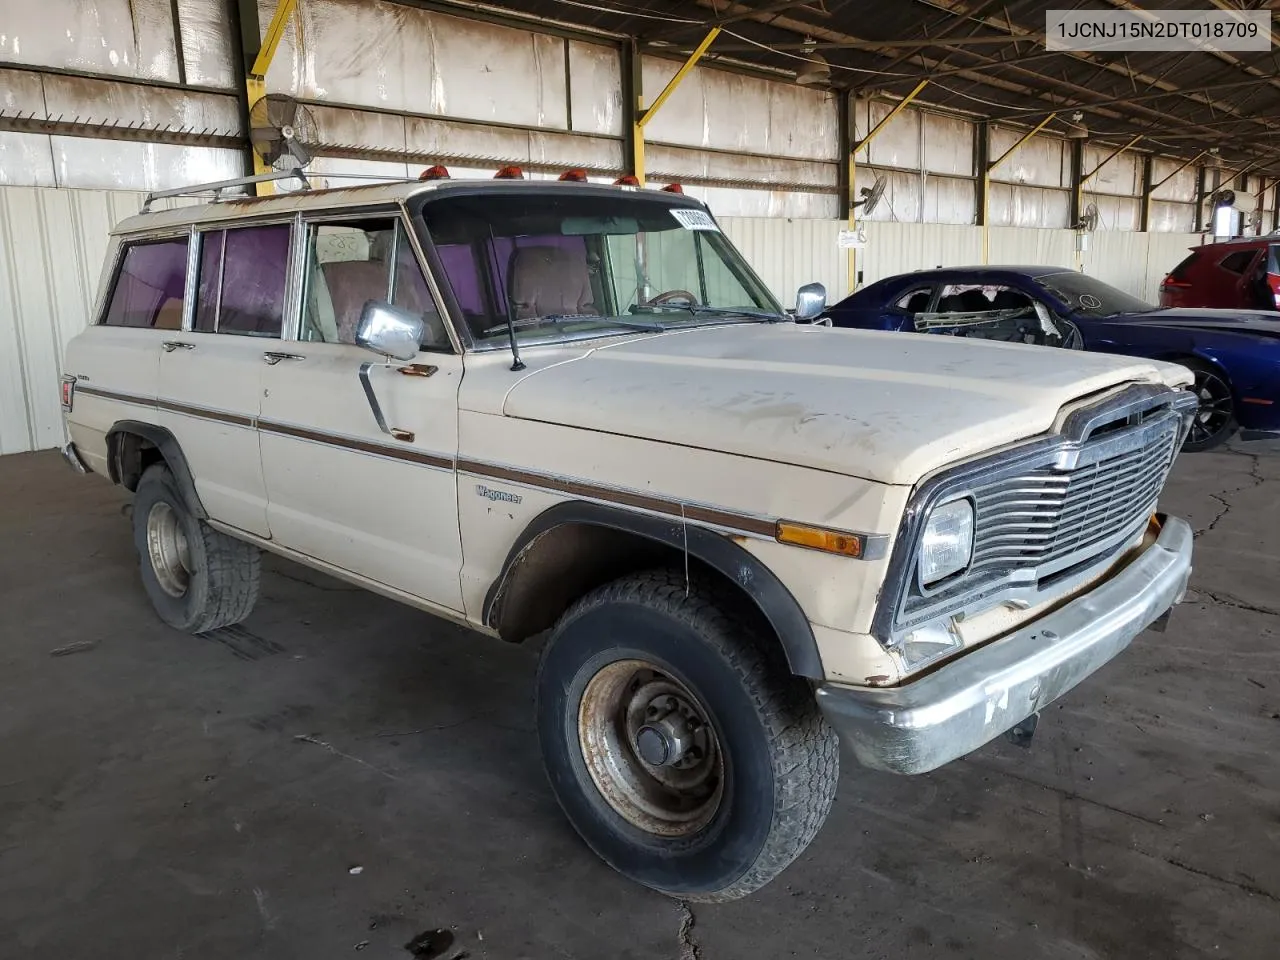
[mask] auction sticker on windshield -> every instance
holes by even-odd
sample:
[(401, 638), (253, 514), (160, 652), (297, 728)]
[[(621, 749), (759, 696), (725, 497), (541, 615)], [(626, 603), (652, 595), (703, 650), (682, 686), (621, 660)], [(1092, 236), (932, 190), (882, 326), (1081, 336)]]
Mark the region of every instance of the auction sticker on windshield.
[(719, 232), (717, 225), (708, 212), (702, 210), (686, 208), (677, 208), (670, 211), (672, 215), (686, 230), (701, 230)]

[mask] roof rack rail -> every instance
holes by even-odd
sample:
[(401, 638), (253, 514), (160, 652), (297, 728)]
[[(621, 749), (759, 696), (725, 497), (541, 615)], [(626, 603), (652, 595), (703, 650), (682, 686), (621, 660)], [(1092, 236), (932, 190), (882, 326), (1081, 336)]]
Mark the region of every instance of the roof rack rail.
[(149, 192), (144, 199), (140, 213), (148, 213), (153, 200), (184, 196), (197, 196), (212, 192), (212, 201), (220, 200), (222, 190), (266, 182), (295, 178), (302, 182), (303, 189), (311, 189), (303, 168), (294, 168), (289, 170), (272, 172), (160, 191)]

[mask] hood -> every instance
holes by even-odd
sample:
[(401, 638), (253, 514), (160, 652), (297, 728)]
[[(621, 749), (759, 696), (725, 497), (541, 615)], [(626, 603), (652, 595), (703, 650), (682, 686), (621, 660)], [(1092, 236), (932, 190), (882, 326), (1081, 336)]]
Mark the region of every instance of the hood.
[(1111, 323), (1138, 324), (1150, 326), (1156, 325), (1173, 329), (1215, 330), (1271, 337), (1280, 337), (1280, 312), (1259, 310), (1203, 308), (1168, 308), (1135, 314), (1127, 314), (1104, 318), (1100, 322)]
[(675, 332), (599, 347), (573, 359), (532, 372), (507, 392), (502, 411), (508, 416), (793, 464), (894, 484), (913, 484), (938, 467), (1050, 430), (1063, 404), (1127, 381), (1166, 382), (1172, 366), (1135, 358), (922, 335), (848, 330), (784, 323), (775, 325), (725, 326)]

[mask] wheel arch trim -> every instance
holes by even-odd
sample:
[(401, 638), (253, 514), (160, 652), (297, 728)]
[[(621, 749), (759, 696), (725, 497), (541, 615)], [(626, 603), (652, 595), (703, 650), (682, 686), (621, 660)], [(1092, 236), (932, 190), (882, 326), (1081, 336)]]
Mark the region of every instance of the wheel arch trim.
[(127, 435), (137, 436), (149, 442), (159, 451), (172, 473), (190, 509), (199, 519), (206, 520), (209, 516), (198, 495), (192, 473), (178, 441), (168, 429), (143, 421), (124, 420), (115, 422), (107, 432), (108, 474), (113, 483), (124, 485), (124, 479), (121, 458), (121, 439)]
[(792, 593), (763, 562), (722, 532), (675, 518), (665, 518), (600, 504), (576, 500), (559, 503), (536, 516), (515, 540), (498, 574), (486, 593), (482, 614), (485, 625), (496, 630), (501, 617), (502, 600), (523, 559), (543, 536), (565, 526), (595, 527), (628, 534), (684, 552), (729, 579), (749, 598), (774, 632), (793, 674), (816, 680), (824, 679), (821, 657), (811, 625)]

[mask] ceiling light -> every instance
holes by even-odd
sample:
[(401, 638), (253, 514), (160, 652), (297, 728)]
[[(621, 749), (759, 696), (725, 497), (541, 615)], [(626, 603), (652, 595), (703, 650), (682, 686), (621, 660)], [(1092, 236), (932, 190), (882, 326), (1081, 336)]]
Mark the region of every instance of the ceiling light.
[(800, 85), (814, 85), (830, 83), (831, 78), (831, 70), (827, 60), (818, 53), (806, 51), (807, 61), (798, 67), (795, 73), (795, 82)]

